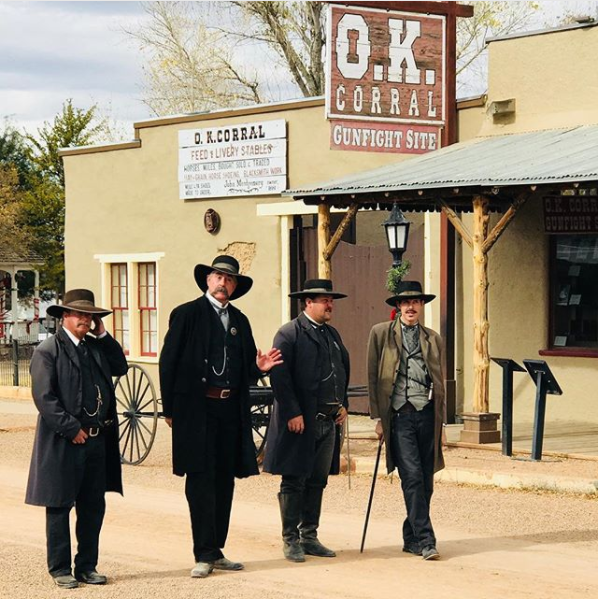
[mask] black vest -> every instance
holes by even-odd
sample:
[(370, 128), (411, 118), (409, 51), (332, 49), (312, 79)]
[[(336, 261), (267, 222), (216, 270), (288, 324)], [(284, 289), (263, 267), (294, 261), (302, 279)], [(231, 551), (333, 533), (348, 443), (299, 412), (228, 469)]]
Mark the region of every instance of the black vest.
[(225, 331), (221, 320), (215, 309), (211, 308), (209, 312), (212, 321), (208, 357), (209, 366), (208, 385), (213, 387), (237, 389), (241, 385), (243, 365), (242, 346), (239, 327), (234, 314), (229, 309), (229, 329)]
[(316, 329), (317, 336), (324, 341), (324, 345), (327, 349), (323, 349), (324, 362), (322, 366), (322, 378), (319, 384), (318, 391), (318, 410), (326, 414), (326, 406), (334, 405), (335, 406), (342, 404), (344, 397), (347, 377), (340, 348), (326, 325), (322, 325)]
[(110, 390), (96, 363), (86, 342), (80, 342), (76, 349), (79, 360), (81, 370), (82, 392), (82, 404), (83, 408), (80, 418), (82, 426), (89, 427), (93, 427), (104, 426), (111, 398)]

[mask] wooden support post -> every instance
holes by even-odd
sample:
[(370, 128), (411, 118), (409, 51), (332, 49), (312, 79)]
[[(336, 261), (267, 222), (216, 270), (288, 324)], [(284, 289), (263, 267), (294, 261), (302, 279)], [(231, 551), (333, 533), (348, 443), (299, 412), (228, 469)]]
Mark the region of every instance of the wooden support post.
[(488, 312), (488, 288), (487, 255), (483, 247), (488, 235), (489, 216), (488, 199), (481, 196), (476, 196), (473, 201), (473, 233), (472, 237), (473, 249), (473, 279), (474, 283), (473, 306), (474, 330), (474, 385), (473, 412), (489, 413), (489, 371), (490, 363), (488, 345), (488, 333), (489, 329)]
[(332, 279), (331, 259), (326, 257), (326, 250), (330, 242), (330, 208), (327, 204), (321, 203), (318, 206), (318, 274), (319, 278), (328, 279)]
[(528, 195), (523, 194), (518, 197), (504, 214), (488, 236), (483, 245), (483, 252), (487, 254), (494, 244), (502, 234), (510, 222), (512, 221), (520, 207), (526, 202)]
[(331, 260), (332, 256), (342, 237), (342, 236), (357, 213), (359, 205), (356, 203), (351, 205), (338, 227), (325, 250), (324, 257), (327, 260)]
[(473, 249), (472, 242), (472, 237), (469, 231), (462, 221), (457, 215), (454, 210), (447, 205), (446, 202), (441, 199), (439, 201), (442, 207), (443, 212), (444, 212), (453, 226), (459, 234), (464, 242), (471, 248)]

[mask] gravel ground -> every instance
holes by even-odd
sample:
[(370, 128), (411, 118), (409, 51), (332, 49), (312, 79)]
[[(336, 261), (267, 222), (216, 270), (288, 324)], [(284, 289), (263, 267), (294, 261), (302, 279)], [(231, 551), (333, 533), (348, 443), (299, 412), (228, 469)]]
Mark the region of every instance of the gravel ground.
[[(380, 590), (373, 587), (367, 570), (359, 577), (359, 556), (354, 547), (343, 551), (342, 557), (330, 563), (331, 573), (322, 561), (301, 572), (308, 585), (312, 577), (321, 582), (331, 576), (344, 577), (349, 589), (337, 584), (321, 594), (304, 590), (297, 570), (284, 570), (289, 566), (280, 558), (276, 501), (279, 479), (268, 474), (237, 482), (236, 503), (257, 516), (267, 514), (272, 528), (265, 533), (267, 540), (256, 538), (236, 524), (231, 543), (236, 553), (247, 555), (262, 552), (266, 556), (254, 562), (253, 571), (233, 576), (219, 573), (201, 582), (201, 592), (196, 581), (189, 580), (187, 567), (164, 567), (164, 562), (141, 548), (137, 561), (123, 561), (115, 550), (102, 552), (102, 569), (110, 574), (112, 584), (102, 588), (79, 588), (76, 596), (126, 599), (207, 597), (211, 599), (242, 597), (250, 599), (344, 597), (392, 597), (384, 576), (394, 576), (390, 558), (400, 560), (404, 589), (422, 595), (428, 586), (437, 584), (421, 568), (428, 564), (402, 559), (399, 547), (399, 527), (405, 513), (397, 477), (381, 477), (377, 482), (366, 554), (370, 555), (367, 568), (380, 577)], [(598, 559), (598, 498), (543, 492), (522, 492), (440, 483), (436, 485), (431, 514), (439, 532), (439, 549), (449, 555), (435, 566), (439, 581), (480, 579), (479, 585), (461, 582), (460, 598), (528, 597), (560, 598), (568, 589), (553, 582), (533, 593), (538, 581), (524, 578), (520, 571), (489, 563), (498, 555), (517, 564), (518, 560), (539, 559), (552, 571), (571, 568), (571, 559)], [(7, 508), (15, 512), (13, 520), (27, 517), (30, 534), (20, 541), (0, 532), (0, 598), (33, 599), (73, 596), (52, 587), (44, 570), (43, 511), (22, 506), (21, 490), (15, 490)], [(137, 467), (124, 467), (125, 488), (156, 497), (173, 492), (182, 502), (183, 480), (170, 474), (170, 430), (160, 421), (156, 441), (148, 459)], [(566, 460), (535, 463), (509, 460), (493, 452), (449, 448), (446, 453), (448, 464), (487, 469), (534, 470), (562, 476), (596, 477), (597, 461)], [(356, 539), (368, 501), (371, 476), (360, 474), (351, 476), (351, 489), (347, 475), (332, 477), (325, 495), (325, 519), (334, 542), (338, 545), (341, 533), (333, 534), (332, 520), (342, 518), (350, 522)], [(2, 415), (0, 422), (0, 466), (26, 473), (33, 439), (32, 417)], [(158, 512), (131, 532), (142, 532), (148, 543), (166, 542), (169, 523), (156, 520)], [(377, 444), (373, 441), (352, 442), (353, 456), (373, 458)], [(184, 511), (173, 516), (185, 555), (188, 550), (187, 521)], [(576, 597), (593, 597), (586, 575), (568, 595)], [(391, 528), (385, 533), (395, 539), (393, 547), (379, 547), (380, 523), (388, 521)], [(109, 509), (110, 520), (106, 534), (117, 534), (114, 528), (133, 524), (120, 523), (118, 510)], [(117, 503), (131, 510), (131, 493)], [(440, 592), (435, 586), (431, 596), (438, 598), (456, 596)], [(535, 562), (524, 575), (534, 577)], [(555, 547), (565, 552), (554, 555)]]
[[(446, 483), (436, 483), (433, 504), (434, 519), (469, 532), (512, 536), (532, 534), (541, 541), (543, 535), (557, 534), (566, 531), (574, 532), (580, 540), (596, 540), (598, 532), (598, 496), (582, 496), (541, 491), (535, 492), (476, 487)], [(538, 473), (591, 480), (598, 479), (598, 461), (568, 459), (533, 462), (510, 459), (492, 451), (455, 448), (445, 448), (445, 458), (448, 466), (488, 471)], [(183, 489), (183, 479), (170, 475), (170, 433), (164, 422), (159, 422), (155, 443), (147, 459), (139, 466), (124, 466), (124, 483), (168, 489)], [(327, 506), (334, 506), (343, 513), (365, 513), (372, 476), (361, 474), (352, 474), (350, 484), (347, 475), (331, 477), (325, 498)], [(11, 416), (17, 427), (7, 432), (0, 432), (0, 454), (4, 464), (28, 465), (33, 437), (31, 422), (18, 424), (20, 416)], [(377, 481), (373, 514), (389, 517), (397, 514), (400, 520), (405, 516), (399, 482), (396, 476), (384, 476)], [(265, 473), (258, 477), (237, 481), (236, 498), (246, 501), (275, 504), (279, 478)], [(351, 452), (355, 459), (375, 457), (376, 441), (351, 441)], [(0, 426), (1, 431), (7, 416), (3, 416)]]

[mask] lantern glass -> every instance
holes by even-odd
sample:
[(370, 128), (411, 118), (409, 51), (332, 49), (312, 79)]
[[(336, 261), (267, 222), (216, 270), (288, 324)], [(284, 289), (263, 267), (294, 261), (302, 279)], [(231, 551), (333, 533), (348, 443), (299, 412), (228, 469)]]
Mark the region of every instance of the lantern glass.
[(393, 254), (393, 265), (400, 264), (402, 253), (406, 250), (409, 228), (411, 223), (406, 219), (396, 203), (395, 203), (387, 220), (383, 224), (386, 230), (389, 251)]

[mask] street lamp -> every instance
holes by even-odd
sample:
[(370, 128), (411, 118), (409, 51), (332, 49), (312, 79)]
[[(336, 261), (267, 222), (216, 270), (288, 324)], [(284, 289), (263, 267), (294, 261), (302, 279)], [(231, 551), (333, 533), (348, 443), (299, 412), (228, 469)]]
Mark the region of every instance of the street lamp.
[(406, 219), (396, 203), (394, 203), (391, 213), (388, 219), (382, 223), (386, 230), (387, 240), (390, 251), (393, 257), (393, 267), (397, 267), (401, 264), (402, 256), (405, 251), (407, 246), (409, 229), (411, 223)]

